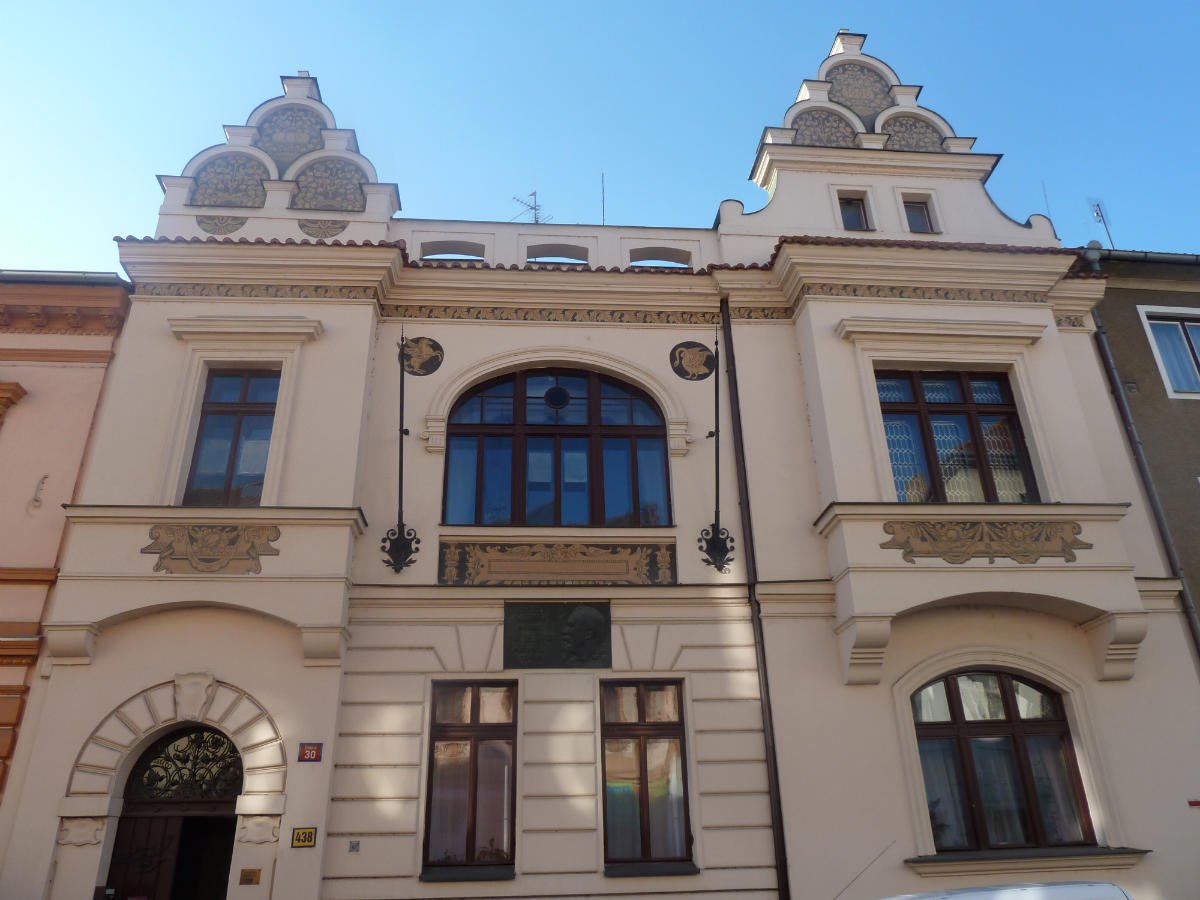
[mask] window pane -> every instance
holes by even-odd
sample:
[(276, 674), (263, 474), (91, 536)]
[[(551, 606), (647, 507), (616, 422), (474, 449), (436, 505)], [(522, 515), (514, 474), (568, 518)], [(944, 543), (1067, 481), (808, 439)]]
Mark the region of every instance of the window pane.
[(1176, 322), (1150, 322), (1151, 328), (1160, 355), (1173, 389), (1182, 392), (1200, 392), (1200, 378), (1188, 347), (1181, 325)]
[(904, 205), (909, 231), (919, 233), (928, 233), (932, 231), (928, 207), (925, 202), (915, 201), (906, 201)]
[(632, 453), (629, 438), (604, 438), (602, 445), (602, 460), (604, 484), (604, 524), (608, 526), (628, 526), (636, 524), (633, 514), (631, 457)]
[(981, 737), (970, 739), (971, 754), (982, 803), (982, 815), (990, 846), (999, 847), (1026, 845), (1031, 842), (1026, 826), (1026, 812), (1017, 774), (1011, 739), (1007, 737)]
[(474, 688), (470, 685), (443, 684), (434, 686), (434, 722), (440, 724), (466, 724), (471, 722), (471, 709), (473, 692)]
[(646, 740), (647, 794), (649, 809), (650, 854), (654, 859), (686, 857), (686, 821), (684, 805), (681, 744), (678, 738), (659, 739), (651, 738)]
[(1056, 699), (1053, 695), (1015, 679), (1013, 685), (1015, 691), (1018, 714), (1021, 719), (1051, 719), (1059, 717)]
[(604, 744), (605, 770), (605, 815), (608, 858), (616, 860), (642, 858), (640, 809), (641, 783), (639, 763), (639, 741), (635, 739), (605, 739)]
[(629, 391), (623, 386), (603, 380), (600, 381), (600, 394), (601, 398), (624, 398), (628, 399), (631, 396)]
[(996, 675), (985, 673), (971, 673), (958, 676), (956, 680), (962, 705), (963, 716), (968, 721), (1002, 720), (1006, 718), (1003, 705), (999, 680)]
[(484, 424), (513, 424), (513, 401), (511, 397), (486, 396), (481, 398), (482, 406), (482, 419)]
[(511, 502), (512, 480), (512, 439), (507, 437), (485, 437), (484, 442), (482, 513), (481, 524), (490, 525), (508, 524), (512, 521)]
[(630, 402), (627, 398), (602, 398), (600, 401), (602, 425), (627, 425), (631, 423)]
[(951, 721), (951, 714), (946, 686), (944, 681), (939, 680), (923, 689), (912, 697), (912, 703), (914, 716), (916, 723), (938, 723)]
[(434, 746), (432, 770), (430, 778), (430, 817), (428, 841), (428, 862), (443, 864), (465, 863), (467, 859), (466, 850), (466, 833), (468, 817), (468, 806), (470, 746), (469, 741), (437, 741)]
[(867, 226), (864, 202), (858, 198), (840, 198), (839, 203), (844, 228), (848, 230), (867, 230)]
[(225, 484), (237, 416), (231, 415), (208, 415), (203, 419), (196, 450), (192, 483), (184, 502), (189, 505), (219, 505), (225, 502)]
[(680, 721), (679, 706), (679, 695), (678, 684), (651, 684), (644, 687), (645, 721), (658, 723), (669, 722), (676, 722)]
[(479, 721), (486, 724), (497, 723), (511, 723), (513, 719), (513, 689), (509, 686), (486, 686), (480, 686), (480, 708)]
[(665, 443), (660, 439), (638, 439), (637, 444), (638, 485), (640, 525), (645, 526), (667, 525), (669, 521), (669, 509), (667, 499), (667, 480)]
[(542, 399), (547, 390), (548, 390), (556, 384), (555, 376), (542, 374), (536, 375), (532, 374), (526, 377), (525, 393), (527, 398)]
[(587, 525), (590, 520), (590, 499), (588, 483), (588, 438), (564, 438), (561, 442), (561, 492), (562, 502), (561, 525)]
[(918, 419), (915, 414), (888, 413), (884, 415), (885, 431), (897, 497), (900, 502), (915, 503), (928, 502), (932, 495), (932, 483)]
[(982, 502), (984, 497), (975, 450), (965, 415), (930, 415), (930, 424), (947, 502)]
[(923, 396), (927, 403), (959, 403), (963, 401), (960, 382), (956, 376), (926, 375), (921, 377)]
[(474, 862), (496, 864), (512, 862), (512, 850), (510, 839), (512, 814), (513, 752), (512, 741), (479, 741), (477, 752), (476, 807)]
[(455, 409), (450, 418), (451, 424), (478, 424), (481, 420), (481, 399), (476, 396), (461, 402)]
[(274, 403), (277, 398), (280, 376), (279, 372), (273, 372), (250, 376), (246, 400), (253, 403)]
[(637, 425), (649, 426), (662, 424), (662, 418), (654, 408), (644, 400), (640, 399), (633, 399), (633, 406), (634, 424)]
[(477, 465), (478, 439), (473, 437), (452, 436), (449, 441), (448, 469), (446, 483), (446, 523), (451, 524), (474, 524), (477, 474)]
[(1027, 482), (1023, 464), (1024, 460), (1023, 448), (1015, 431), (1015, 422), (1011, 416), (989, 416), (980, 416), (980, 425), (987, 462), (992, 474), (998, 501), (1011, 503), (1028, 502), (1034, 498), (1034, 494)]
[(1041, 819), (1047, 842), (1052, 845), (1078, 843), (1085, 840), (1078, 806), (1070, 779), (1065, 742), (1060, 735), (1030, 735), (1026, 742)]
[(261, 497), (272, 428), (273, 415), (260, 416), (246, 416), (242, 418), (238, 449), (233, 474), (230, 505), (243, 506), (256, 506)]
[(602, 719), (604, 723), (634, 723), (638, 722), (637, 687), (633, 685), (619, 685), (603, 684), (601, 688), (602, 710)]
[(554, 438), (529, 438), (527, 442), (526, 469), (526, 523), (534, 525), (554, 525)]
[(965, 811), (965, 795), (955, 742), (951, 739), (927, 739), (919, 741), (919, 750), (928, 809), (936, 848), (940, 850), (964, 849), (971, 846)]
[(208, 391), (205, 399), (210, 402), (233, 403), (240, 401), (244, 376), (240, 374), (225, 374), (215, 373), (210, 376)]
[(1000, 376), (972, 375), (969, 380), (972, 398), (976, 404), (999, 404), (1007, 402), (1004, 387), (1004, 379)]
[(878, 395), (881, 402), (914, 402), (914, 397), (911, 379), (907, 376), (893, 375), (877, 375), (876, 379)]

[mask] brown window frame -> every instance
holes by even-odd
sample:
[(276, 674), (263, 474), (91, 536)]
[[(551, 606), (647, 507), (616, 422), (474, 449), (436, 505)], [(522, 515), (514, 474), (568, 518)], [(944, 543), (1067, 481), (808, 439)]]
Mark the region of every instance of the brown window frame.
[[(840, 215), (843, 228), (848, 231), (864, 232), (873, 230), (868, 212), (866, 197), (857, 195), (845, 195), (839, 194), (838, 198)], [(860, 227), (855, 227), (847, 223), (846, 210), (847, 206), (855, 206), (862, 223)]]
[[(936, 232), (929, 200), (923, 198), (903, 199), (903, 207), (907, 228), (910, 233), (931, 234)], [(910, 207), (919, 209), (919, 214), (923, 215), (925, 228), (913, 228), (913, 222)]]
[[(516, 854), (516, 773), (518, 764), (518, 682), (514, 680), (486, 680), (436, 680), (432, 682), (430, 698), (430, 736), (427, 759), (425, 817), (422, 851), (421, 881), (507, 880), (514, 877)], [(468, 807), (465, 843), (467, 862), (440, 863), (429, 859), (430, 832), (433, 818), (433, 776), (436, 743), (440, 741), (466, 741), (471, 744), (467, 793)], [(509, 740), (512, 747), (513, 776), (509, 788), (509, 807), (513, 812), (509, 820), (508, 839), (513, 852), (508, 862), (475, 861), (475, 826), (478, 774), (478, 743), (489, 740)], [(440, 687), (473, 688), (469, 723), (438, 723), (436, 712), (437, 691)], [(479, 723), (481, 687), (506, 687), (512, 690), (512, 720), (506, 723)]]
[[(917, 723), (915, 709), (912, 713), (919, 748), (922, 739), (952, 739), (955, 743), (955, 760), (966, 797), (966, 820), (973, 847), (936, 850), (948, 854), (999, 850), (1046, 849), (1096, 846), (1095, 834), (1062, 697), (1058, 691), (1024, 674), (991, 668), (962, 668), (926, 682), (910, 695), (910, 704), (925, 689), (938, 682), (945, 684), (952, 720), (947, 723)], [(1026, 827), (1035, 840), (1027, 845), (991, 847), (988, 840), (984, 805), (970, 751), (970, 739), (977, 737), (1011, 737), (1022, 797), (1025, 803)], [(1083, 841), (1067, 843), (1051, 843), (1047, 840), (1039, 809), (1029, 755), (1025, 740), (1029, 735), (1048, 735), (1062, 737), (1069, 785), (1076, 804)], [(956, 677), (971, 674), (993, 675), (999, 678), (1005, 714), (1004, 720), (965, 720)], [(1017, 710), (1013, 680), (1022, 682), (1054, 698), (1057, 715), (1054, 719), (1021, 719)]]
[[(261, 495), (252, 503), (239, 502), (233, 504), (234, 494), (233, 482), (234, 466), (240, 443), (243, 424), (246, 417), (271, 415), (272, 419), (272, 439), (274, 439), (274, 423), (278, 401), (278, 387), (276, 391), (276, 400), (269, 403), (254, 403), (245, 400), (251, 378), (271, 374), (282, 377), (280, 370), (271, 368), (210, 368), (206, 376), (201, 408), (187, 481), (181, 505), (202, 508), (248, 508), (260, 506)], [(212, 415), (232, 415), (237, 417), (226, 462), (225, 482), (219, 502), (198, 503), (193, 495), (194, 483), (206, 419)], [(238, 402), (220, 402), (208, 400), (214, 378), (220, 376), (225, 377), (237, 375), (243, 378)]]
[[(662, 874), (677, 874), (665, 866), (679, 865), (687, 868), (678, 870), (679, 874), (696, 871), (693, 865), (694, 845), (689, 798), (687, 740), (685, 720), (685, 694), (682, 680), (662, 679), (605, 679), (600, 682), (601, 698), (605, 687), (637, 687), (638, 723), (609, 723), (604, 720), (603, 698), (601, 702), (601, 759), (604, 856), (607, 874), (659, 874), (644, 867), (659, 865), (664, 866)], [(608, 785), (605, 741), (611, 739), (637, 739), (639, 746), (639, 774), (643, 787), (648, 785), (646, 739), (663, 737), (679, 739), (683, 798), (685, 855), (678, 857), (653, 857), (650, 852), (649, 802), (648, 788), (640, 793), (639, 804), (642, 855), (636, 858), (611, 858), (609, 852), (607, 794)], [(676, 687), (680, 715), (677, 722), (645, 722), (645, 687), (669, 686)]]
[[(555, 367), (520, 370), (475, 385), (455, 402), (447, 424), (447, 459), (443, 475), (442, 524), (487, 527), (507, 527), (666, 528), (674, 525), (670, 470), (670, 448), (665, 414), (650, 395), (630, 383), (589, 370)], [(527, 424), (525, 387), (528, 377), (561, 376), (586, 378), (588, 382), (587, 423), (582, 425), (548, 424)], [(608, 438), (625, 438), (631, 441), (630, 490), (632, 523), (609, 525), (604, 521), (604, 490), (603, 441)], [(554, 465), (554, 521), (550, 523), (527, 523), (527, 443), (530, 438), (552, 438), (555, 442)], [(511, 440), (510, 520), (504, 523), (483, 522), (484, 462), (484, 440), (489, 437), (505, 437)], [(562, 524), (561, 442), (565, 438), (579, 438), (588, 440), (588, 519), (586, 523)], [(477, 438), (474, 522), (448, 522), (451, 442), (457, 437)], [(665, 506), (662, 522), (645, 524), (641, 522), (637, 439), (656, 439), (662, 442)], [(510, 379), (513, 384), (513, 420), (511, 424), (453, 423), (453, 416), (463, 404), (491, 387)], [(658, 425), (621, 425), (601, 424), (601, 386), (604, 382), (616, 386), (648, 404), (661, 420)]]
[[(1039, 503), (1040, 499), (1037, 482), (1008, 375), (998, 371), (894, 370), (875, 370), (876, 379), (883, 377), (908, 378), (914, 401), (879, 401), (883, 417), (891, 413), (917, 415), (926, 462), (930, 475), (931, 496), (923, 502), (938, 503), (972, 502), (999, 503), (990, 462), (986, 454), (980, 417), (987, 415), (1001, 415), (1007, 418), (1012, 429), (1022, 471), (1029, 496), (1022, 503)], [(932, 413), (963, 414), (967, 420), (984, 495), (981, 501), (947, 501), (943, 475), (938, 459), (930, 418)], [(921, 376), (952, 377), (957, 378), (963, 402), (947, 403), (931, 403), (925, 400), (922, 388)], [(1001, 403), (978, 403), (973, 398), (969, 382), (972, 376), (999, 377), (1005, 400)]]

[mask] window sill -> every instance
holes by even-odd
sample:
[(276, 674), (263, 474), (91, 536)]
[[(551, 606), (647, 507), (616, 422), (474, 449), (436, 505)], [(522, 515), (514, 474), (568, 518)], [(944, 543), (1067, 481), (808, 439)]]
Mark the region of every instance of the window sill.
[(1124, 847), (1060, 847), (1056, 848), (1025, 848), (1013, 850), (946, 852), (906, 859), (904, 863), (923, 877), (1006, 874), (1010, 873), (1121, 869), (1131, 868), (1140, 862), (1149, 850)]
[(420, 882), (477, 882), (515, 880), (515, 865), (492, 865), (490, 866), (452, 866), (430, 867), (424, 868), (419, 877)]
[(630, 877), (652, 877), (665, 876), (696, 875), (700, 874), (700, 870), (692, 861), (674, 861), (672, 862), (646, 862), (606, 863), (604, 869), (604, 876), (617, 878)]

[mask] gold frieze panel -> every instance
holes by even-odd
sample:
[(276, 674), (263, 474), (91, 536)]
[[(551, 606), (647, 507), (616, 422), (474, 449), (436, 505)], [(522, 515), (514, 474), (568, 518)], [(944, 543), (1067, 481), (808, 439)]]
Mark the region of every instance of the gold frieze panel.
[(151, 543), (141, 549), (141, 553), (159, 555), (153, 570), (176, 574), (207, 573), (237, 574), (257, 574), (261, 572), (261, 556), (279, 556), (279, 549), (270, 545), (280, 537), (280, 528), (271, 525), (209, 524), (158, 524), (150, 527), (149, 534)]
[(510, 543), (463, 540), (443, 540), (439, 550), (439, 583), (450, 585), (674, 585), (677, 579), (674, 541), (633, 542), (543, 543)]
[(938, 558), (950, 564), (961, 564), (971, 559), (982, 558), (993, 564), (996, 559), (1011, 559), (1022, 564), (1033, 564), (1044, 558), (1060, 558), (1067, 562), (1076, 562), (1076, 550), (1092, 549), (1093, 545), (1079, 539), (1082, 528), (1078, 522), (992, 521), (957, 520), (953, 521), (887, 521), (881, 526), (890, 539), (879, 545), (882, 549), (901, 549), (904, 561), (915, 564), (915, 558)]

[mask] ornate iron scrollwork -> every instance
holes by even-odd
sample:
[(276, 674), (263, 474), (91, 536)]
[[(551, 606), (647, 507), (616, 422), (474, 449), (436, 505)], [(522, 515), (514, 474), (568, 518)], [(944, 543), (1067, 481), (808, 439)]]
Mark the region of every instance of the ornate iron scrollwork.
[(398, 522), (396, 526), (388, 530), (381, 543), (381, 549), (386, 555), (384, 562), (397, 573), (416, 562), (416, 555), (419, 551), (420, 539), (413, 528), (407, 526), (402, 522)]
[(236, 799), (242, 788), (243, 775), (241, 758), (235, 746), (224, 735), (209, 729), (196, 729), (181, 734), (177, 732), (161, 739), (149, 748), (138, 761), (129, 777), (125, 799), (137, 801), (211, 801)]
[(729, 563), (733, 561), (734, 540), (726, 528), (720, 527), (719, 519), (702, 530), (698, 542), (704, 563), (713, 567), (720, 573), (725, 574), (729, 572)]

